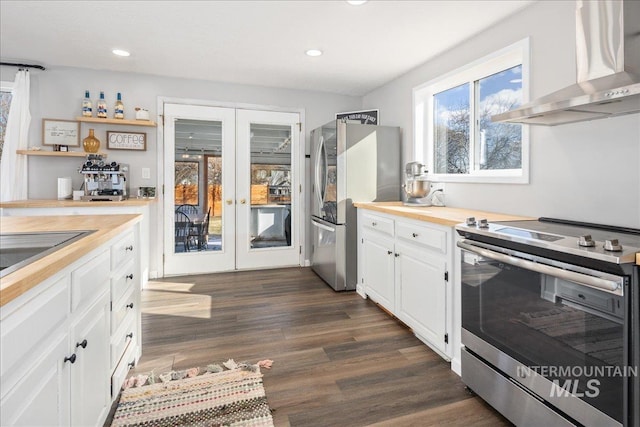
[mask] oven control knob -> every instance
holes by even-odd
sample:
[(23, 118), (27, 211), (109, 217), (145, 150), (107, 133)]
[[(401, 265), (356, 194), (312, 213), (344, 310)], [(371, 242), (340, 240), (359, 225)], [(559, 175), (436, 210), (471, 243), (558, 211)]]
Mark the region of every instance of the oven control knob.
[(476, 221), (475, 217), (470, 217), (466, 218), (466, 225), (469, 226), (474, 226), (476, 225)]
[(489, 223), (487, 219), (480, 219), (478, 225), (479, 228), (489, 228)]
[(622, 251), (622, 245), (620, 245), (618, 240), (616, 239), (607, 239), (609, 240), (605, 240), (604, 246), (604, 250), (613, 252)]
[(593, 247), (595, 246), (595, 242), (596, 241), (592, 240), (592, 236), (588, 234), (579, 236), (578, 245), (582, 247)]

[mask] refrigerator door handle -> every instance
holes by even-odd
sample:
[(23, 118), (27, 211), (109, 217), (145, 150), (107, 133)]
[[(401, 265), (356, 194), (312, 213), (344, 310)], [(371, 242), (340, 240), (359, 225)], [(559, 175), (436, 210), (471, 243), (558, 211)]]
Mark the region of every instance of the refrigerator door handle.
[(324, 139), (322, 134), (319, 139), (319, 143), (317, 149), (316, 156), (315, 161), (316, 159), (315, 170), (315, 188), (317, 189), (316, 194), (318, 201), (320, 209), (322, 209), (323, 205), (324, 195), (324, 190), (323, 186), (320, 181), (320, 171), (321, 155), (324, 144)]
[(331, 227), (327, 225), (321, 223), (313, 219), (311, 220), (313, 225), (319, 228), (330, 232), (334, 232), (336, 231), (335, 227)]

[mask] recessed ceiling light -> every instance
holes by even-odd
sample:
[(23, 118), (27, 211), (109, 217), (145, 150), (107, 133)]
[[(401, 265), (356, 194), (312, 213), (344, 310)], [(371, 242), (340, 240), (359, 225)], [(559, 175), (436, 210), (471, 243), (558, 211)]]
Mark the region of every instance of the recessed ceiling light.
[(347, 4), (348, 3), (355, 6), (361, 5), (367, 2), (367, 0), (347, 0)]
[(317, 49), (310, 49), (306, 51), (306, 55), (314, 57), (322, 55), (323, 53), (321, 50)]
[(130, 56), (130, 53), (127, 51), (119, 49), (115, 49), (111, 51), (113, 52), (112, 53), (116, 55), (126, 57)]

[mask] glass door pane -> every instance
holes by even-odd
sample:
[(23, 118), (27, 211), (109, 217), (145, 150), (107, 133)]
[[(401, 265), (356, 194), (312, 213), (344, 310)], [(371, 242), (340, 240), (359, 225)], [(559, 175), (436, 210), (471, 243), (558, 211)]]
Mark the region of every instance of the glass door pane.
[(251, 189), (250, 203), (251, 207), (250, 218), (250, 231), (249, 236), (251, 249), (287, 246), (291, 246), (291, 180), (292, 174), (291, 125), (262, 124), (250, 123), (250, 175)]
[(175, 157), (174, 202), (176, 215), (175, 228), (175, 244), (174, 251), (178, 253), (198, 251), (213, 251), (222, 249), (222, 139), (221, 135), (222, 123), (218, 121), (212, 121), (177, 119), (175, 123)]

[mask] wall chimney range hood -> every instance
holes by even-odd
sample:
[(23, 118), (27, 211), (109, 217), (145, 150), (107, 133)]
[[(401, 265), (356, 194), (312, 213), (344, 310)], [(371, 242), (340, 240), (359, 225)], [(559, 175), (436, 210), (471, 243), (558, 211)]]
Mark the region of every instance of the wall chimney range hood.
[(550, 126), (604, 118), (640, 112), (640, 0), (601, 0), (597, 1), (579, 0), (576, 3), (576, 41), (577, 83), (543, 97), (510, 111), (492, 116), (492, 121)]

